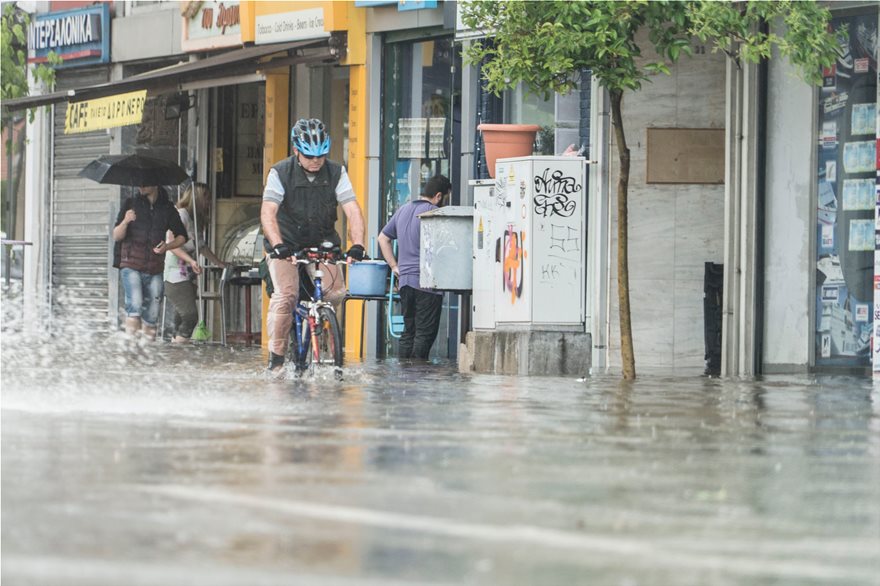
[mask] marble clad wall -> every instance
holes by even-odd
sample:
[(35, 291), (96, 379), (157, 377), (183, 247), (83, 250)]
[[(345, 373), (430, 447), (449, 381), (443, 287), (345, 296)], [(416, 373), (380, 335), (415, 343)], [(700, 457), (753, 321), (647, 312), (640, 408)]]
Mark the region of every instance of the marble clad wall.
[(813, 156), (815, 124), (814, 89), (798, 77), (796, 69), (775, 53), (769, 61), (767, 151), (766, 232), (764, 330), (764, 366), (766, 370), (796, 371), (805, 368), (810, 362), (810, 352), (814, 342), (814, 334), (810, 327), (810, 318), (815, 303), (810, 277), (816, 270), (814, 256), (815, 221), (812, 215), (815, 206)]
[[(705, 262), (722, 262), (724, 235), (724, 185), (646, 185), (646, 129), (651, 127), (684, 128), (723, 128), (725, 103), (724, 84), (726, 63), (723, 54), (714, 54), (706, 47), (705, 53), (684, 59), (671, 70), (672, 76), (656, 75), (638, 91), (624, 94), (623, 115), (628, 145), (631, 151), (631, 168), (629, 188), (629, 269), (633, 332), (636, 367), (687, 369), (702, 369), (704, 365), (703, 279)], [(620, 366), (620, 350), (617, 293), (617, 224), (616, 184), (618, 169), (616, 147), (612, 135), (611, 157), (611, 264), (609, 268), (611, 333), (609, 341), (608, 362), (613, 369)]]

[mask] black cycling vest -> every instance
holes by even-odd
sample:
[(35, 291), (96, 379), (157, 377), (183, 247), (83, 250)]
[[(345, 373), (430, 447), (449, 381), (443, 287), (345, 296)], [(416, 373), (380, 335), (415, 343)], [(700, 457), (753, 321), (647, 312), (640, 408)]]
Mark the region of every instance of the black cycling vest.
[[(324, 241), (329, 241), (336, 245), (340, 245), (340, 238), (335, 229), (337, 210), (336, 188), (341, 176), (342, 168), (340, 164), (327, 160), (315, 177), (313, 181), (309, 181), (303, 169), (293, 156), (271, 167), (277, 172), (284, 189), (284, 197), (277, 214), (277, 219), (283, 242), (295, 252), (305, 247), (318, 246)], [(271, 247), (267, 239), (263, 241), (267, 252), (271, 251)]]

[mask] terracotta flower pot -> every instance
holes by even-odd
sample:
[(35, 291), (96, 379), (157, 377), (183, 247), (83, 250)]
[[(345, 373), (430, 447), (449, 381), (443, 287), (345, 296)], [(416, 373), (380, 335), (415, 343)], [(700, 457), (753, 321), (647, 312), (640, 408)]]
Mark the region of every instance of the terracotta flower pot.
[(497, 159), (528, 156), (532, 154), (536, 135), (540, 129), (539, 125), (521, 124), (479, 124), (478, 129), (482, 134), (489, 177), (495, 178), (495, 163)]

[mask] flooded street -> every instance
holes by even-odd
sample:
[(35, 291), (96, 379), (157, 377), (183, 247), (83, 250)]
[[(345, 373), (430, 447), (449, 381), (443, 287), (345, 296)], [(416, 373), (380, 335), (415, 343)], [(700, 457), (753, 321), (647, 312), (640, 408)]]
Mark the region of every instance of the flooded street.
[(30, 336), (5, 331), (2, 356), (2, 579), (3, 585), (187, 585), (392, 584), (827, 585), (880, 585), (880, 393), (866, 377), (770, 377), (758, 382), (643, 373), (635, 384), (624, 384), (614, 374), (586, 380), (459, 375), (454, 364), (399, 364), (393, 361), (349, 365), (341, 383), (331, 376), (273, 381), (263, 374), (264, 359), (259, 349), (134, 344), (121, 337), (56, 332)]

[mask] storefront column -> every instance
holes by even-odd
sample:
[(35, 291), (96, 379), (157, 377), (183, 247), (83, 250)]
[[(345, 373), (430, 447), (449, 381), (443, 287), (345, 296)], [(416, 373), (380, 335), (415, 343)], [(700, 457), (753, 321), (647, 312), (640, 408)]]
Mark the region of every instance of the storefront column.
[[(368, 225), (369, 209), (367, 205), (368, 182), (367, 177), (368, 100), (367, 73), (365, 64), (350, 65), (349, 72), (350, 93), (349, 108), (349, 139), (348, 170), (359, 205), (364, 215), (365, 225)], [(360, 355), (364, 341), (364, 331), (360, 328), (363, 310), (361, 303), (351, 303), (346, 311), (345, 336), (345, 346), (347, 358)], [(370, 246), (368, 237), (365, 246)]]
[(757, 67), (746, 63), (740, 69), (728, 62), (727, 67), (726, 149), (727, 155), (725, 183), (725, 217), (723, 310), (721, 376), (750, 376), (755, 374), (754, 352), (755, 332), (755, 247), (757, 235), (755, 228), (755, 194), (756, 99)]
[[(35, 108), (33, 120), (28, 122), (25, 150), (25, 178), (24, 241), (33, 242), (32, 246), (25, 247), (23, 262), (23, 326), (37, 332), (43, 325), (42, 321), (48, 300), (49, 276), (49, 235), (50, 165), (52, 137), (51, 108)], [(43, 85), (35, 85), (32, 80), (30, 90), (32, 94), (47, 91)]]
[[(274, 164), (288, 156), (289, 108), (289, 91), (290, 83), (289, 68), (266, 72), (265, 89), (265, 122), (264, 155), (263, 167), (265, 184), (268, 174)], [(263, 284), (261, 326), (262, 338), (261, 342), (263, 348), (268, 349), (269, 338), (267, 324), (269, 297), (266, 292), (265, 284)]]
[[(342, 64), (349, 67), (349, 110), (348, 114), (349, 126), (348, 137), (349, 141), (348, 164), (347, 169), (360, 207), (364, 216), (365, 228), (370, 228), (369, 187), (369, 168), (368, 156), (370, 87), (366, 64), (367, 45), (366, 24), (366, 10), (349, 3), (346, 10), (347, 26), (347, 53)], [(350, 303), (346, 309), (346, 321), (343, 325), (345, 338), (344, 345), (347, 360), (360, 356), (373, 356), (372, 349), (367, 347), (367, 340), (373, 338), (366, 335), (365, 329), (361, 327), (365, 303)], [(371, 231), (366, 229), (364, 245), (369, 253)], [(363, 319), (367, 329), (372, 320)]]

